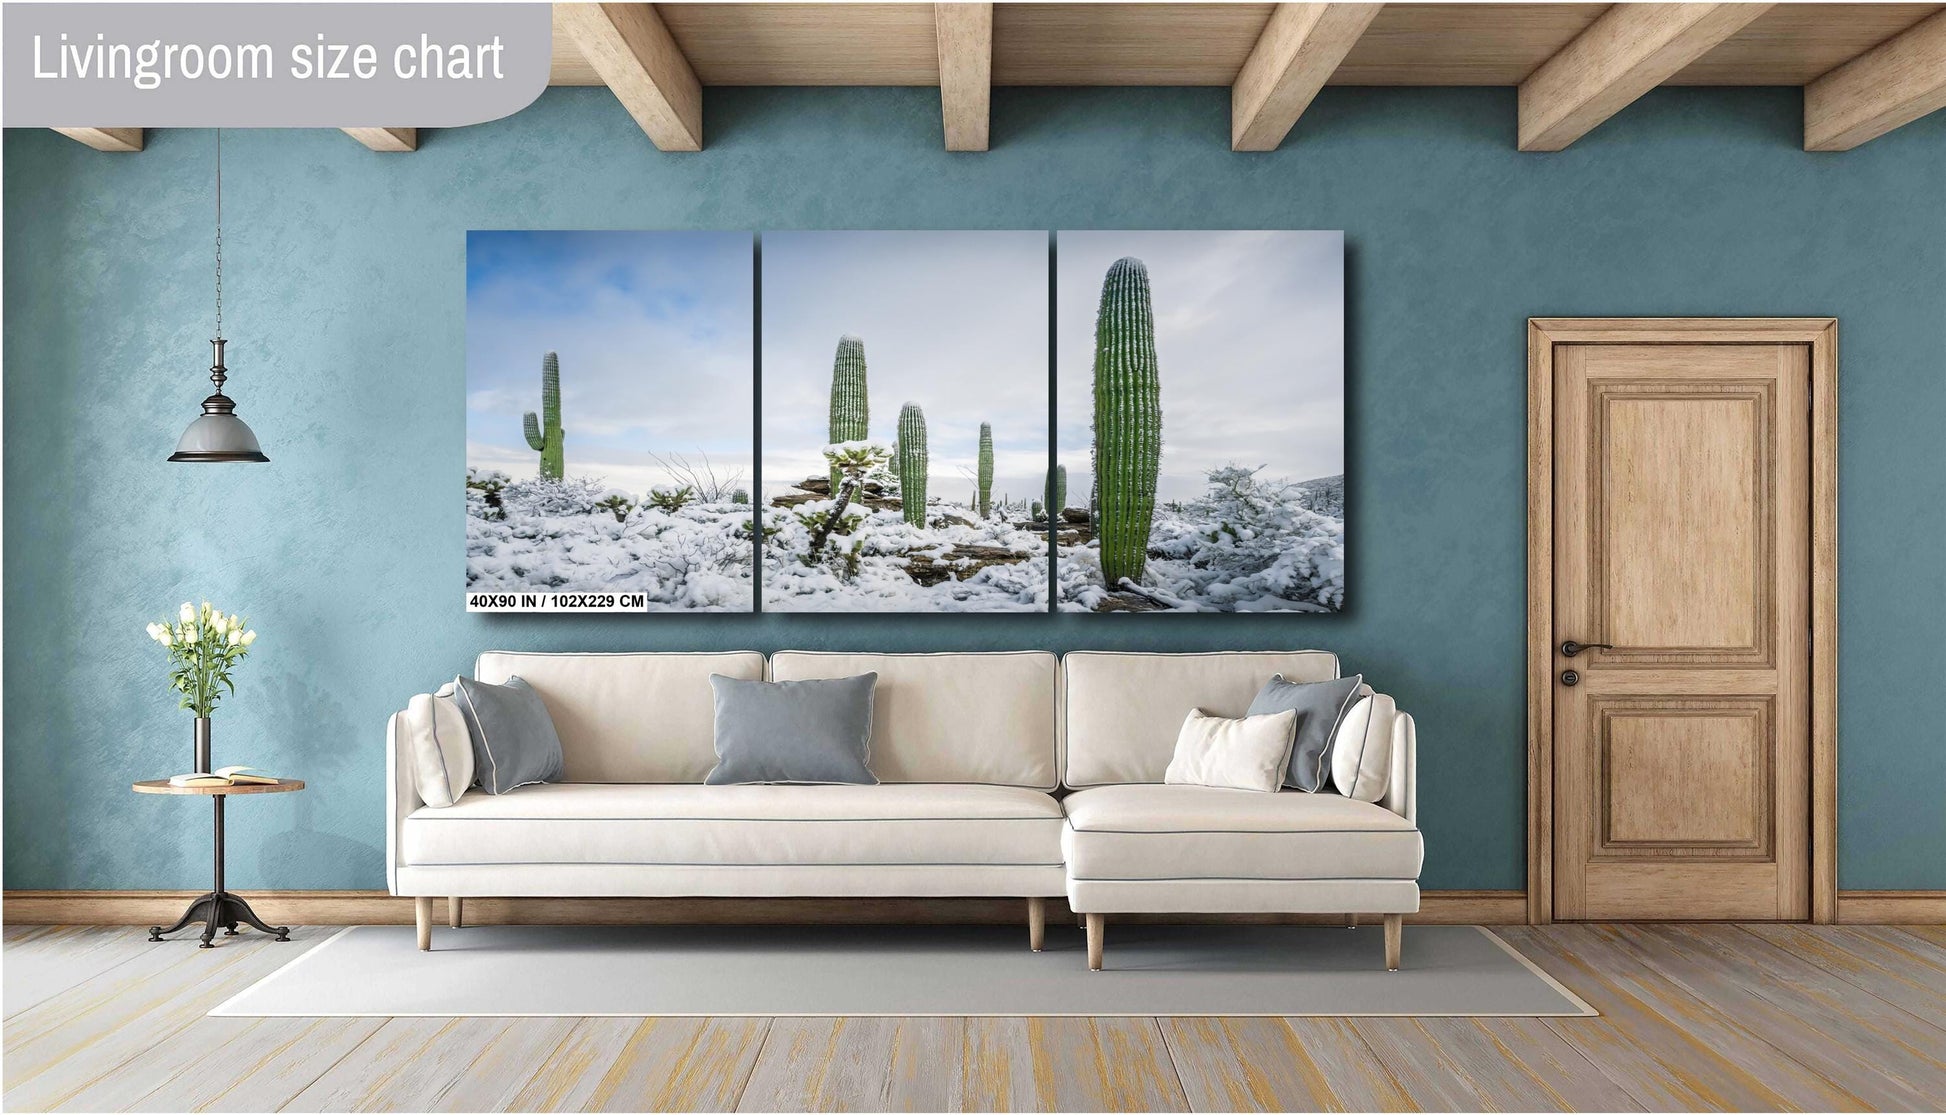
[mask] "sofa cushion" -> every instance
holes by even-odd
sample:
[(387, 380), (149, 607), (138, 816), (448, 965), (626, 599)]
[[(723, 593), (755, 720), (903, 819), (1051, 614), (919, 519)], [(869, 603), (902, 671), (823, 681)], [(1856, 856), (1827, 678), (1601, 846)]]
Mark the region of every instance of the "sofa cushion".
[(471, 791), (447, 809), (420, 808), (404, 819), (400, 840), (405, 865), (576, 863), (733, 866), (937, 864), (1060, 865), (1062, 820), (1060, 804), (1048, 794), (1021, 788), (972, 785), (741, 786), (556, 784), (496, 796)]
[[(775, 681), (839, 678), (870, 672), (878, 673), (870, 751), (872, 772), (884, 783), (979, 783), (1051, 790), (1057, 787), (1056, 714), (1059, 663), (1053, 654), (1041, 651), (919, 654), (863, 654), (781, 651), (771, 657), (771, 675)], [(1170, 744), (1187, 708), (1176, 710), (1169, 728)]]
[(1235, 718), (1211, 717), (1192, 709), (1180, 731), (1174, 756), (1165, 773), (1164, 783), (1274, 792), (1281, 787), (1290, 754), (1295, 711), (1287, 710), (1273, 714)]
[(1348, 677), (1314, 682), (1292, 682), (1277, 674), (1269, 678), (1248, 707), (1249, 714), (1258, 715), (1287, 710), (1295, 712), (1296, 721), (1283, 784), (1312, 793), (1329, 786), (1332, 769), (1328, 757), (1338, 729), (1364, 682), (1361, 674)]
[(1064, 657), (1065, 785), (1076, 788), (1125, 783), (1161, 783), (1174, 751), (1178, 730), (1189, 710), (1198, 707), (1212, 716), (1243, 716), (1266, 681), (1275, 673), (1295, 682), (1323, 681), (1339, 676), (1337, 656), (1322, 651), (1173, 654), (1121, 652), (1071, 652)]
[(705, 781), (710, 785), (773, 784), (839, 784), (876, 785), (868, 764), (876, 674), (868, 673), (854, 677), (784, 682), (753, 681), (713, 675), (710, 679), (716, 702), (715, 747), (720, 761)]
[(1383, 798), (1390, 787), (1391, 754), (1397, 705), (1389, 695), (1369, 693), (1357, 699), (1338, 728), (1330, 749), (1331, 785), (1339, 794), (1362, 801), (1376, 802)]
[(525, 681), (516, 675), (503, 684), (485, 683), (473, 678), (455, 678), (454, 697), (466, 723), (475, 757), (474, 767), (480, 787), (489, 794), (504, 794), (526, 786), (561, 781), (562, 763), (561, 744), (545, 704)]
[(1070, 877), (1078, 880), (1265, 879), (1417, 879), (1422, 859), (1421, 835), (1404, 818), (1380, 806), (1337, 795), (1285, 791), (1270, 793), (1176, 785), (1123, 785), (1081, 790), (1063, 799), (1069, 822), (1063, 844)]
[(717, 761), (713, 745), (714, 701), (708, 678), (713, 674), (754, 680), (763, 678), (763, 656), (756, 652), (694, 653), (563, 654), (495, 651), (480, 655), (473, 675), (480, 680), (500, 684), (517, 673), (540, 695), (551, 716), (563, 750), (563, 781), (625, 783), (702, 783)]
[(475, 759), (469, 730), (453, 694), (455, 688), (450, 682), (435, 694), (420, 694), (411, 698), (406, 708), (399, 716), (399, 739), (409, 757), (414, 784), (422, 800), (431, 807), (449, 807), (475, 780)]

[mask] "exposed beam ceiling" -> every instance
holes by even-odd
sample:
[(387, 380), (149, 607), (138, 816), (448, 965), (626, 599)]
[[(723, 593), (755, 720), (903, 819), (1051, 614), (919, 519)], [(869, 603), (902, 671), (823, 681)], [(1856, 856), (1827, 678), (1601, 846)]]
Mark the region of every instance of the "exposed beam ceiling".
[(659, 150), (668, 151), (699, 151), (703, 141), (700, 81), (653, 5), (646, 3), (568, 3), (554, 6), (555, 21)]
[[(931, 2), (785, 3), (555, 4), (551, 84), (608, 86), (659, 148), (699, 151), (703, 85), (939, 86), (950, 147), (976, 149), (990, 113), (981, 108), (979, 26), (963, 41), (951, 21), (989, 7), (985, 87), (1000, 86), (1218, 86), (1232, 89), (1232, 141), (1240, 149), (1275, 145), (1321, 81), (1328, 85), (1521, 86), (1519, 138), (1523, 149), (1559, 149), (1656, 85), (1798, 86), (1806, 89), (1805, 146), (1814, 150), (1844, 150), (1942, 107), (1946, 3), (1780, 3), (1775, 5), (1544, 3), (1392, 3), (1381, 6), (1333, 67), (1325, 65), (1328, 19), (1307, 25), (1303, 13), (1347, 10), (1351, 5), (1232, 3), (1019, 3), (947, 5), (942, 21)], [(102, 151), (140, 151), (140, 128), (56, 129)], [(412, 150), (415, 129), (346, 129), (375, 150)]]
[(144, 128), (57, 128), (52, 129), (98, 151), (111, 152), (139, 152), (143, 150), (145, 142)]
[[(1265, 28), (1274, 5), (1257, 3), (1033, 3), (998, 3), (994, 15), (993, 83), (998, 86), (1145, 85), (1231, 86)], [(937, 85), (940, 78), (930, 3), (678, 3), (659, 6), (663, 20), (704, 85)], [(1328, 82), (1333, 85), (1516, 86), (1590, 26), (1610, 5), (1600, 3), (1387, 3)], [(1803, 85), (1942, 10), (1942, 4), (1780, 3), (1672, 77), (1665, 85)], [(558, 12), (551, 83), (558, 85), (600, 85), (601, 79), (560, 30)]]
[(1765, 4), (1624, 3), (1615, 5), (1520, 84), (1518, 95), (1518, 148), (1523, 151), (1559, 151), (1726, 40), (1767, 10)]
[(1804, 148), (1811, 151), (1845, 151), (1946, 106), (1946, 12), (1941, 12), (1806, 86)]
[(1274, 151), (1383, 6), (1367, 3), (1278, 3), (1232, 87), (1232, 147), (1233, 151)]
[(343, 132), (373, 151), (382, 152), (414, 152), (418, 145), (418, 128), (376, 128), (342, 128)]
[(1938, 4), (1792, 3), (1778, 3), (1721, 45), (1664, 83), (1679, 86), (1712, 85), (1805, 85), (1941, 10)]
[(982, 152), (988, 150), (993, 39), (993, 3), (939, 3), (934, 5), (935, 31), (946, 150), (953, 151)]

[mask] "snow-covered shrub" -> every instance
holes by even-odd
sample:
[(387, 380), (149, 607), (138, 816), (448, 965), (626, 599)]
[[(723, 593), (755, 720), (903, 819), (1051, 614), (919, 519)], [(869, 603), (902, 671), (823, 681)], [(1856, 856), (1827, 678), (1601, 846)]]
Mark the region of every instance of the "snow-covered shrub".
[(558, 480), (535, 478), (510, 483), (501, 497), (509, 520), (572, 515), (585, 515), (598, 511), (597, 504), (610, 490), (598, 479), (572, 477)]
[(469, 516), (498, 520), (504, 519), (503, 494), (511, 481), (508, 475), (498, 470), (485, 470), (469, 467), (467, 471), (466, 486), (467, 506)]
[(1211, 470), (1207, 494), (1160, 515), (1150, 541), (1151, 554), (1171, 561), (1156, 570), (1155, 587), (1173, 596), (1196, 599), (1225, 610), (1252, 610), (1277, 606), (1277, 600), (1312, 602), (1331, 609), (1343, 606), (1344, 551), (1343, 520), (1307, 509), (1301, 486), (1288, 480), (1260, 478), (1260, 470), (1231, 465)]
[(599, 509), (609, 511), (617, 522), (625, 522), (628, 516), (634, 509), (636, 505), (629, 493), (618, 489), (612, 490), (594, 505)]
[(685, 485), (673, 488), (655, 487), (646, 495), (646, 501), (658, 510), (671, 513), (678, 512), (696, 499), (696, 492), (692, 486)]

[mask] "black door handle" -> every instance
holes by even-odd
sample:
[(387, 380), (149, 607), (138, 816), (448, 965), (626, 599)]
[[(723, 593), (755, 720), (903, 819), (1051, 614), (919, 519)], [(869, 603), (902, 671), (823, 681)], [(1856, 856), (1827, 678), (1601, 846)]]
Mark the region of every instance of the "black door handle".
[(1585, 650), (1596, 649), (1614, 649), (1613, 645), (1604, 643), (1582, 643), (1571, 640), (1567, 640), (1561, 644), (1560, 651), (1563, 656), (1571, 658), (1577, 656)]

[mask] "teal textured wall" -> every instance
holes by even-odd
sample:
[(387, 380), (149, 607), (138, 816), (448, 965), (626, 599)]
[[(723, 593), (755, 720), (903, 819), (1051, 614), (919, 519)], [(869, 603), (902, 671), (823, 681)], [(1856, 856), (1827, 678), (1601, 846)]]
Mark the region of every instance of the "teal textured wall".
[[(1801, 152), (1796, 90), (1669, 90), (1653, 94), (1562, 154), (1517, 154), (1511, 90), (1327, 90), (1279, 153), (1231, 155), (1223, 90), (996, 91), (991, 153), (943, 153), (933, 90), (711, 90), (706, 153), (658, 154), (605, 90), (555, 90), (507, 121), (428, 135), (415, 155), (371, 155), (337, 132), (237, 132), (226, 136), (227, 309), (234, 394), (273, 459), (269, 466), (179, 467), (162, 461), (204, 392), (210, 308), (210, 133), (159, 131), (139, 156), (102, 155), (44, 130), (5, 135), (5, 885), (9, 888), (197, 887), (208, 876), (206, 806), (128, 794), (128, 781), (184, 768), (190, 725), (163, 689), (160, 654), (141, 627), (190, 596), (247, 613), (263, 635), (215, 726), (218, 762), (251, 762), (310, 781), (307, 793), (242, 802), (231, 812), (233, 886), (382, 888), (384, 718), (488, 648), (1334, 648), (1419, 716), (1427, 887), (1499, 888), (1523, 885), (1524, 319), (1530, 315), (1837, 315), (1841, 323), (1841, 886), (1946, 888), (1946, 748), (1935, 703), (1946, 668), (1946, 474), (1937, 451), (1946, 420), (1946, 112), (1843, 155)], [(1349, 248), (1349, 598), (1344, 614), (1309, 617), (482, 618), (462, 613), (463, 235), (466, 228), (1065, 228), (1343, 228)]]

